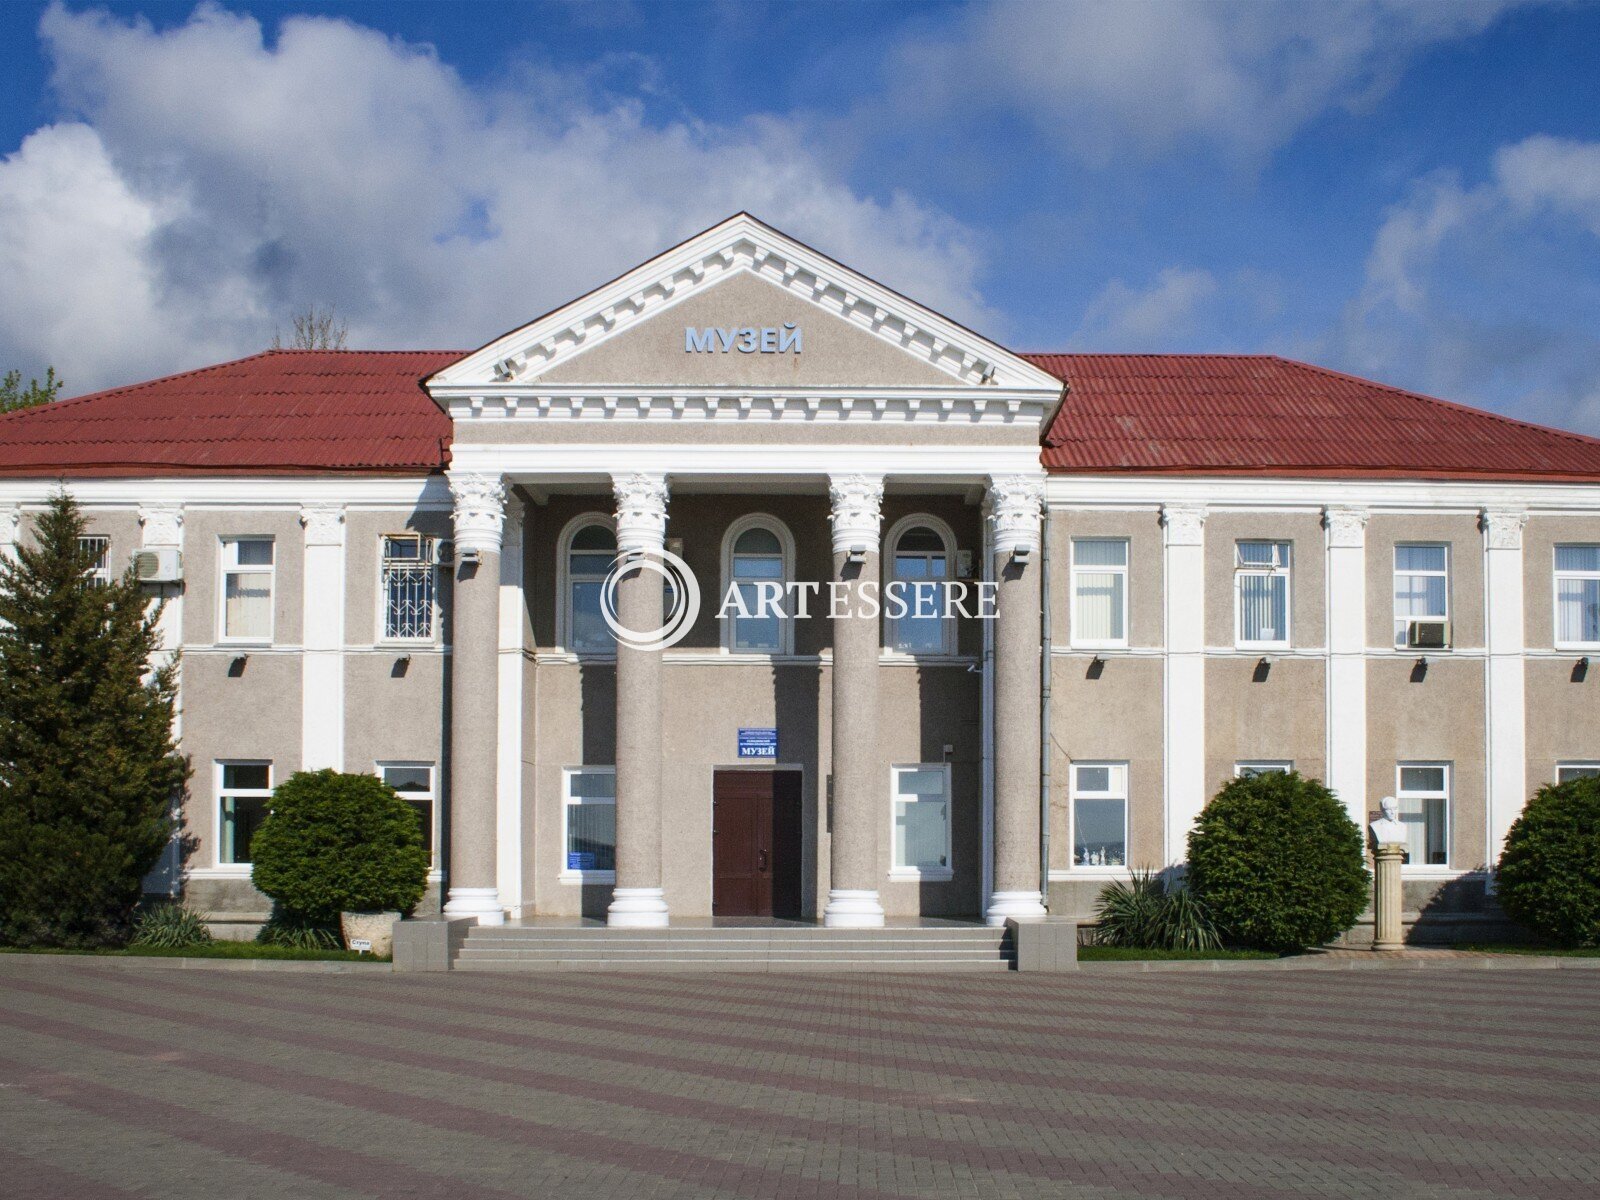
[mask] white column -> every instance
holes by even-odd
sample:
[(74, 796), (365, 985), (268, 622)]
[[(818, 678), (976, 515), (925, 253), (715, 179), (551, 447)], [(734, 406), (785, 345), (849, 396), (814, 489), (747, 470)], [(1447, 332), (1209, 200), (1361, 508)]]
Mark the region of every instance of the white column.
[(344, 507), (338, 505), (304, 506), (299, 517), (304, 528), (302, 700), (302, 770), (344, 769), (344, 689), (345, 527)]
[(1364, 508), (1331, 505), (1324, 512), (1327, 553), (1326, 619), (1328, 655), (1326, 692), (1327, 780), (1359, 828), (1366, 828), (1368, 807), (1367, 758), (1367, 689), (1366, 572), (1365, 533), (1370, 513)]
[(514, 493), (507, 497), (500, 572), (498, 655), (497, 874), (499, 893), (514, 919), (522, 916), (522, 769), (524, 564), (523, 559), (524, 507)]
[(1169, 866), (1185, 861), (1187, 834), (1207, 801), (1205, 750), (1205, 588), (1204, 507), (1166, 505), (1161, 514), (1164, 531), (1164, 702), (1166, 855)]
[(1491, 879), (1510, 826), (1521, 812), (1526, 800), (1526, 750), (1524, 585), (1522, 533), (1528, 514), (1523, 511), (1490, 509), (1483, 512), (1481, 522), (1485, 538), (1487, 676), (1486, 681), (1487, 739), (1487, 856)]

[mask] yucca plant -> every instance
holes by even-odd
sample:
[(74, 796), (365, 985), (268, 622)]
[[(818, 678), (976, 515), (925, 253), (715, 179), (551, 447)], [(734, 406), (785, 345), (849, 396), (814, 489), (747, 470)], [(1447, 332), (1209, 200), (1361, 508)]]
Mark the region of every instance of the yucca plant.
[(1118, 881), (1106, 885), (1097, 900), (1098, 924), (1095, 935), (1095, 944), (1117, 947), (1204, 951), (1222, 948), (1217, 929), (1199, 898), (1179, 883), (1169, 887), (1155, 871), (1135, 871), (1128, 882)]
[(315, 920), (283, 908), (275, 904), (268, 920), (259, 932), (256, 939), (259, 944), (276, 946), (297, 950), (339, 950), (344, 948), (342, 937), (336, 925), (326, 920)]
[(175, 949), (207, 944), (214, 940), (207, 923), (208, 917), (175, 902), (163, 902), (141, 910), (135, 915), (132, 945), (168, 949)]

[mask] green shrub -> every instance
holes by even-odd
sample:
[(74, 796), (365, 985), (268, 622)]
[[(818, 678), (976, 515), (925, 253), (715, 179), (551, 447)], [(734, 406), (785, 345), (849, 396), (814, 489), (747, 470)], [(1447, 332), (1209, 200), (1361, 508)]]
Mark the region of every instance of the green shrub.
[(1324, 944), (1350, 928), (1368, 905), (1372, 879), (1365, 866), (1363, 836), (1336, 796), (1319, 781), (1294, 773), (1274, 773), (1229, 781), (1207, 805), (1188, 838), (1189, 883), (1228, 942), (1282, 953)]
[(1540, 788), (1511, 827), (1496, 873), (1496, 896), (1508, 915), (1542, 937), (1568, 948), (1600, 944), (1600, 778), (1581, 778)]
[(285, 909), (275, 903), (267, 921), (263, 925), (255, 940), (258, 944), (302, 951), (341, 950), (344, 946), (337, 918), (312, 919)]
[(1113, 882), (1102, 890), (1097, 900), (1098, 923), (1095, 934), (1095, 945), (1146, 949), (1207, 951), (1221, 948), (1221, 939), (1204, 905), (1186, 886), (1168, 886), (1155, 872), (1135, 871), (1130, 882)]
[(183, 948), (208, 944), (214, 940), (207, 924), (207, 915), (196, 912), (177, 902), (161, 902), (142, 909), (135, 915), (132, 945), (159, 948)]
[(429, 864), (415, 810), (376, 776), (325, 771), (296, 773), (274, 790), (271, 810), (252, 841), (254, 885), (299, 919), (316, 925), (335, 922), (340, 912), (411, 910), (423, 896)]

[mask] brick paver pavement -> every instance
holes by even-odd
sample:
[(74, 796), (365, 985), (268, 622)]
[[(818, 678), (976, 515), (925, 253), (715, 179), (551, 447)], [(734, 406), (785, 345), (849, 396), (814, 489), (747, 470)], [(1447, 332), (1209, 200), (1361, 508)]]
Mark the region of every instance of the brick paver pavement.
[(0, 1196), (119, 1200), (135, 1197), (487, 1200), (504, 1197), (1212, 1197), (1265, 1200), (1304, 1196), (1596, 1198), (1600, 1188), (1600, 972), (1463, 970), (1045, 976), (307, 975), (189, 971), (0, 955)]

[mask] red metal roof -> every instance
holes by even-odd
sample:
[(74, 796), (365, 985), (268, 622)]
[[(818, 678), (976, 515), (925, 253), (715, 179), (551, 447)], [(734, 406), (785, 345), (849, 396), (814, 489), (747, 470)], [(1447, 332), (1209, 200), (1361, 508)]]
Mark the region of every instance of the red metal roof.
[(1068, 383), (1067, 392), (1044, 440), (1043, 462), (1051, 473), (1130, 473), (1557, 480), (1600, 480), (1600, 439), (1543, 427), (1275, 356), (1213, 355), (1023, 354), (1024, 358)]
[(358, 472), (407, 473), (437, 471), (445, 463), (452, 422), (423, 389), (421, 380), (462, 356), (461, 352), (269, 351), (251, 357), (0, 416), (0, 476), (120, 476)]
[[(1055, 473), (1145, 473), (1600, 481), (1600, 440), (1533, 425), (1274, 356), (1032, 354), (1022, 356), (1068, 383), (1067, 392), (1044, 440), (1043, 464)], [(244, 359), (0, 416), (0, 476), (341, 473), (423, 473), (441, 469), (448, 461), (451, 420), (427, 395), (421, 382), (463, 356), (463, 352), (271, 351)]]

